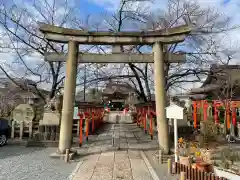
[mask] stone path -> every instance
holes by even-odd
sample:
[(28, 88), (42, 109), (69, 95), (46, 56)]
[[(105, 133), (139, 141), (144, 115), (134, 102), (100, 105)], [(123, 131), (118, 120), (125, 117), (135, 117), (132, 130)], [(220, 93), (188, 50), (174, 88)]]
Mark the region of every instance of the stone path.
[(89, 142), (84, 144), (82, 148), (78, 148), (78, 152), (81, 156), (80, 161), (75, 171), (72, 175), (71, 179), (74, 180), (157, 180), (162, 178), (156, 178), (157, 174), (152, 171), (153, 167), (151, 166), (143, 152), (144, 151), (154, 150), (158, 149), (158, 144), (155, 136), (153, 140), (150, 139), (150, 136), (145, 135), (135, 124), (106, 124), (103, 129), (101, 133), (97, 136), (93, 136), (89, 137)]
[(141, 156), (139, 151), (118, 151), (114, 152), (108, 152), (89, 156), (82, 162), (73, 178), (73, 180), (152, 180), (151, 174), (150, 173), (144, 161)]

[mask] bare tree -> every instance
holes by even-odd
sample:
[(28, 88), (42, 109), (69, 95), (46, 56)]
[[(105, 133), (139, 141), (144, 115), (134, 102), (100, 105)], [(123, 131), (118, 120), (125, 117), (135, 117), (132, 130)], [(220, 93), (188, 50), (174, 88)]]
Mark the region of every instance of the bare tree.
[[(59, 86), (62, 84), (65, 77), (63, 68), (64, 64), (61, 62), (45, 62), (43, 59), (45, 52), (65, 52), (66, 48), (63, 44), (52, 43), (47, 41), (39, 31), (37, 22), (42, 21), (54, 25), (73, 27), (77, 27), (80, 28), (80, 22), (74, 4), (71, 5), (71, 0), (50, 0), (52, 1), (44, 0), (33, 0), (29, 1), (18, 1), (18, 3), (11, 1), (8, 2), (4, 1), (1, 2), (0, 15), (1, 39), (4, 41), (0, 44), (2, 53), (11, 53), (14, 60), (11, 62), (5, 62), (4, 64), (0, 64), (5, 75), (12, 80), (14, 79), (14, 75), (8, 73), (7, 67), (12, 71), (14, 71), (15, 77), (32, 78), (37, 79), (37, 84), (51, 84), (49, 96), (51, 99), (58, 91)], [(40, 96), (44, 98), (46, 97)]]
[[(28, 3), (21, 2), (17, 3), (12, 2), (7, 4), (2, 0), (0, 11), (0, 25), (3, 30), (1, 34), (2, 40), (1, 47), (2, 51), (14, 53), (15, 60), (11, 63), (0, 64), (8, 78), (14, 77), (6, 72), (6, 67), (12, 70), (15, 68), (15, 73), (20, 71), (22, 76), (38, 78), (38, 84), (44, 83), (50, 84), (50, 99), (54, 96), (63, 83), (65, 77), (62, 62), (47, 62), (43, 61), (44, 52), (65, 52), (66, 48), (63, 44), (49, 43), (38, 30), (37, 21), (45, 22), (49, 24), (83, 29), (94, 28), (98, 30), (123, 31), (127, 29), (136, 30), (154, 30), (162, 28), (169, 28), (183, 24), (191, 24), (193, 27), (193, 32), (184, 43), (176, 44), (166, 47), (167, 52), (186, 53), (188, 57), (186, 64), (175, 64), (165, 63), (166, 67), (165, 71), (166, 77), (165, 87), (166, 91), (178, 88), (182, 88), (184, 83), (195, 82), (201, 82), (202, 76), (208, 73), (206, 69), (213, 59), (219, 58), (218, 54), (226, 52), (226, 49), (219, 45), (219, 33), (222, 35), (233, 27), (229, 27), (230, 18), (218, 13), (216, 9), (210, 8), (202, 8), (199, 4), (181, 0), (168, 0), (168, 8), (164, 11), (151, 12), (145, 4), (154, 2), (150, 0), (122, 0), (117, 11), (113, 13), (105, 13), (100, 21), (92, 20), (90, 15), (84, 22), (79, 18), (74, 7), (70, 0), (62, 0), (58, 1), (54, 0), (48, 1), (33, 0)], [(141, 64), (129, 63), (120, 65), (104, 65), (96, 68), (96, 64), (88, 64), (88, 70), (89, 74), (87, 80), (88, 86), (98, 82), (113, 79), (121, 79), (123, 76), (122, 82), (135, 88), (138, 95), (145, 101), (150, 100), (154, 85), (153, 78), (153, 68), (151, 64)], [(134, 52), (142, 53), (151, 48), (146, 46), (121, 46), (121, 51), (125, 53)], [(96, 51), (104, 54), (109, 47), (97, 46), (87, 46), (82, 51)], [(30, 62), (29, 58), (34, 55), (39, 61)], [(79, 75), (79, 85), (83, 85), (83, 77)]]
[[(171, 64), (166, 61), (165, 66), (165, 77), (166, 75), (165, 87), (166, 91), (179, 88), (183, 88), (183, 85), (187, 83), (201, 82), (204, 76), (208, 75), (210, 65), (215, 61), (220, 61), (219, 56), (229, 55), (230, 51), (227, 47), (221, 46), (221, 37), (225, 36), (225, 32), (237, 27), (230, 27), (230, 18), (220, 13), (214, 8), (203, 8), (198, 3), (182, 0), (168, 0), (168, 5), (165, 11), (150, 12), (150, 9), (140, 3), (152, 2), (151, 1), (129, 0), (121, 0), (118, 10), (112, 14), (105, 14), (102, 19), (103, 23), (97, 23), (100, 24), (104, 24), (104, 28), (108, 27), (109, 31), (123, 31), (127, 29), (149, 31), (153, 30), (169, 28), (179, 25), (188, 24), (192, 26), (193, 30), (184, 43), (173, 44), (165, 47), (167, 53), (183, 53), (187, 55), (187, 61), (183, 64)], [(145, 64), (145, 65), (129, 63), (130, 64), (125, 65), (124, 70), (135, 77), (130, 79), (130, 85), (135, 88), (137, 93), (144, 101), (148, 101), (151, 97), (151, 93), (154, 85), (153, 78), (153, 68), (151, 64)], [(121, 51), (126, 53), (134, 51), (140, 53), (146, 52), (146, 49), (151, 49), (151, 47), (141, 46), (121, 46)]]
[[(227, 128), (228, 118), (230, 118), (231, 106), (232, 102), (237, 98), (238, 98), (239, 94), (240, 84), (240, 80), (238, 76), (240, 70), (238, 66), (230, 66), (229, 67), (222, 65), (215, 72), (214, 70), (214, 74), (212, 78), (216, 78), (217, 81), (216, 81), (219, 86), (220, 87), (214, 90), (213, 91), (213, 96), (214, 96), (221, 102), (222, 106), (221, 106), (224, 110), (224, 132), (226, 133)], [(233, 128), (231, 132), (234, 132)], [(231, 67), (233, 68), (231, 70), (230, 67)], [(232, 123), (233, 122), (229, 123), (232, 124)], [(232, 128), (234, 127), (232, 126), (231, 126)]]
[(5, 89), (5, 91), (0, 93), (0, 117), (10, 117), (12, 112), (16, 106), (23, 102), (24, 101), (20, 95), (15, 93), (17, 92), (15, 90)]

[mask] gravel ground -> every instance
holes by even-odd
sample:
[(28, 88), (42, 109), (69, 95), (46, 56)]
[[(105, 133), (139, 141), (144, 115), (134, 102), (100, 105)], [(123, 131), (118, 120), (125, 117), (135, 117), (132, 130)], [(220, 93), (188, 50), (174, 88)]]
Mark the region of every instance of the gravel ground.
[(0, 180), (67, 180), (69, 176), (76, 166), (76, 163), (72, 163), (68, 164), (64, 163), (64, 161), (59, 159), (50, 159), (49, 154), (56, 151), (56, 148), (32, 148), (28, 147), (10, 146), (6, 146), (4, 147), (0, 147)]

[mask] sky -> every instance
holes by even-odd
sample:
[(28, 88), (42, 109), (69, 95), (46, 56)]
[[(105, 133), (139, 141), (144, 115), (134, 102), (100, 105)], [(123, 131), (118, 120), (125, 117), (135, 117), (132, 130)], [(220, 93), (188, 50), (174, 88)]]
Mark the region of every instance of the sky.
[[(231, 17), (232, 21), (232, 25), (237, 24), (239, 24), (240, 14), (240, 1), (238, 0), (189, 0), (192, 1), (197, 1), (201, 6), (208, 7), (212, 7), (217, 8), (219, 12)], [(84, 14), (92, 14), (106, 11), (111, 12), (115, 11), (118, 7), (120, 0), (81, 0), (80, 3), (80, 7), (81, 11), (83, 10)], [(154, 11), (157, 8), (165, 9), (163, 8), (167, 6), (167, 1), (165, 0), (155, 0), (153, 4), (149, 3), (149, 4), (144, 3), (143, 5), (145, 6), (149, 6), (150, 9)], [(240, 40), (240, 30), (238, 29), (232, 31), (228, 33), (229, 39), (228, 39), (228, 43), (237, 44)], [(200, 86), (200, 83), (194, 83), (189, 85), (189, 88), (197, 87)], [(232, 59), (232, 63), (239, 63), (239, 61), (240, 55), (235, 55), (237, 56), (233, 61)], [(225, 43), (225, 39), (223, 39), (223, 43)]]
[[(87, 16), (90, 15), (97, 20), (102, 18), (98, 16), (106, 13), (110, 13), (115, 11), (119, 6), (120, 0), (68, 0), (72, 7), (77, 8), (79, 15), (82, 19), (86, 19)], [(232, 25), (236, 25), (239, 24), (240, 14), (240, 4), (239, 0), (188, 0), (194, 2), (199, 2), (200, 5), (204, 7), (212, 7), (217, 8), (219, 12), (231, 17), (232, 21)], [(167, 0), (155, 0), (154, 3), (147, 3), (145, 2), (140, 4), (140, 7), (148, 7), (150, 12), (157, 11), (160, 7), (160, 9), (164, 9), (167, 5)], [(240, 40), (240, 33), (239, 29), (232, 31), (228, 33), (228, 43), (237, 44)], [(33, 0), (14, 0), (15, 2), (19, 2), (20, 4), (24, 1), (28, 9), (33, 8), (28, 6)], [(37, 54), (36, 57), (27, 58), (34, 63), (39, 56)], [(0, 59), (9, 59), (6, 54), (0, 54)], [(237, 56), (233, 62), (238, 64), (240, 56)], [(139, 4), (133, 4), (131, 8), (135, 9), (135, 8), (139, 7)], [(199, 84), (190, 85), (195, 86), (199, 86)], [(41, 0), (36, 0), (37, 2), (41, 2)], [(48, 3), (53, 0), (47, 0)], [(60, 16), (62, 12), (60, 10), (59, 14)], [(34, 14), (34, 10), (31, 12)], [(224, 44), (225, 39), (223, 39)], [(60, 6), (62, 5), (57, 4)]]
[[(198, 2), (201, 6), (206, 7), (213, 7), (218, 10), (221, 14), (225, 14), (226, 16), (231, 17), (231, 25), (239, 25), (240, 13), (240, 1), (238, 0), (188, 0), (194, 2)], [(122, 0), (80, 0), (80, 10), (83, 17), (89, 14), (98, 14), (104, 12), (113, 12), (118, 8), (119, 2)], [(143, 6), (147, 6), (152, 11), (159, 9), (159, 8), (164, 9), (167, 5), (167, 0), (154, 0), (154, 3), (142, 3)], [(228, 43), (237, 44), (239, 44), (240, 38), (240, 29), (236, 29), (229, 32), (228, 31), (229, 40), (228, 38)]]

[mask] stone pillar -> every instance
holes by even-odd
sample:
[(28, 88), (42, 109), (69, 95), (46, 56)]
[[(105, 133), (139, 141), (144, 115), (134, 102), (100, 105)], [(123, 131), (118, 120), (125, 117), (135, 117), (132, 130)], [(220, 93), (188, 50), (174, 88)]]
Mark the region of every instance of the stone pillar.
[(76, 81), (77, 68), (78, 54), (78, 45), (75, 41), (70, 41), (68, 44), (68, 55), (66, 65), (66, 75), (64, 85), (63, 105), (62, 109), (61, 124), (60, 128), (59, 149), (59, 153), (65, 153), (66, 149), (71, 149), (72, 133), (73, 116), (74, 106), (75, 97)]
[(166, 97), (165, 88), (164, 62), (163, 45), (158, 42), (156, 42), (153, 47), (154, 55), (154, 69), (155, 89), (155, 93), (156, 109), (157, 121), (158, 135), (158, 139), (160, 148), (162, 148), (164, 153), (169, 153), (169, 139), (168, 126), (168, 122), (166, 118), (165, 105), (165, 99)]

